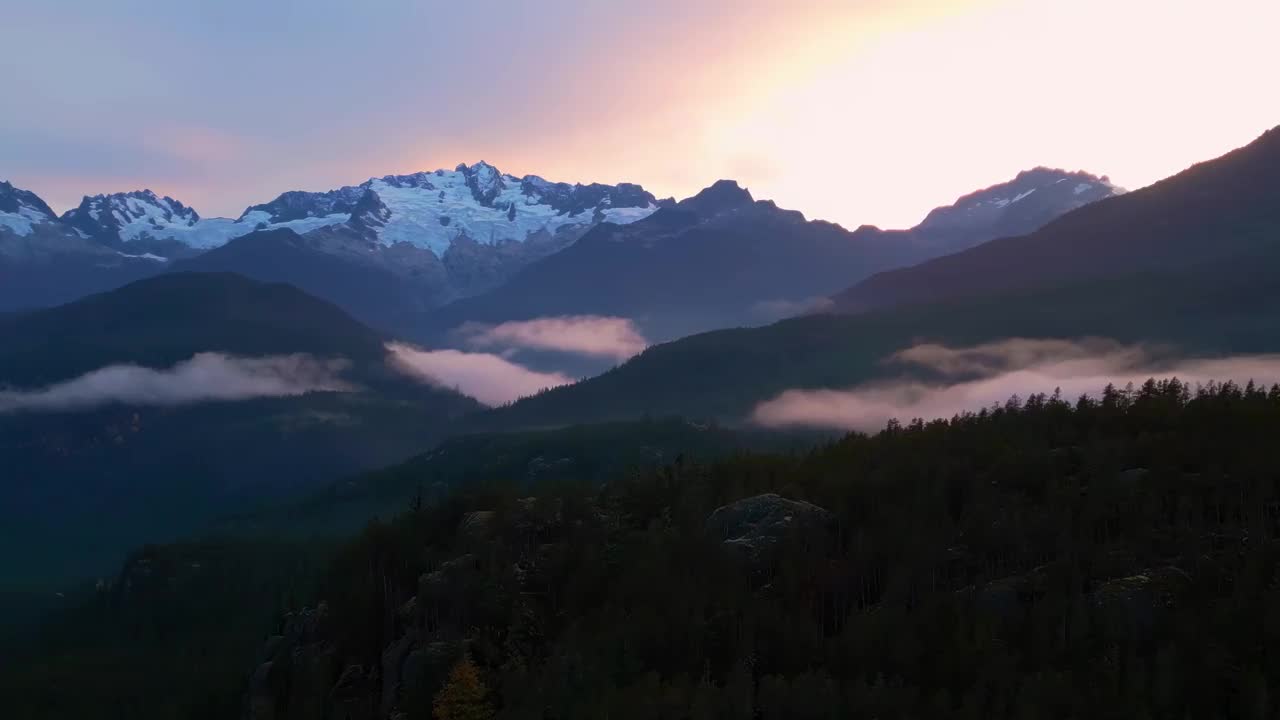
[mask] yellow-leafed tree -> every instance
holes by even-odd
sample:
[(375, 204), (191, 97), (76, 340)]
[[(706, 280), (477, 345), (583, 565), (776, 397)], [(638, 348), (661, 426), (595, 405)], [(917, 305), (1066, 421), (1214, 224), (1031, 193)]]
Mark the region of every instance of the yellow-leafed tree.
[(438, 720), (490, 720), (495, 715), (488, 699), (488, 692), (481, 679), (477, 668), (468, 654), (464, 654), (451, 671), (447, 681), (435, 697), (433, 703), (434, 717)]

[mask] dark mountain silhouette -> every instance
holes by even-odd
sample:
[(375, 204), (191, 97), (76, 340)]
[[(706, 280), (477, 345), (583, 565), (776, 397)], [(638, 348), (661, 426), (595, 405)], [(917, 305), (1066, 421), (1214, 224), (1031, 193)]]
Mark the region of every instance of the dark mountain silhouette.
[(444, 301), (448, 295), (444, 266), (431, 252), (411, 247), (380, 248), (374, 253), (370, 243), (342, 230), (321, 229), (303, 236), (287, 228), (255, 232), (235, 239), (202, 255), (175, 264), (175, 270), (203, 272), (233, 272), (262, 281), (287, 283), (336, 304), (365, 324), (387, 331), (402, 329), (420, 314)]
[(1148, 270), (1172, 269), (1229, 256), (1275, 242), (1280, 228), (1280, 130), (1269, 131), (1249, 145), (1137, 191), (1100, 201), (1066, 214), (1030, 235), (997, 239), (962, 252), (874, 276), (835, 296), (835, 307), (841, 311), (859, 312), (892, 305), (922, 303), (1022, 289), (1050, 287), (1087, 279)]
[(1138, 273), (1039, 290), (960, 298), (943, 303), (913, 305), (854, 314), (819, 314), (787, 320), (769, 326), (708, 332), (651, 348), (618, 368), (574, 385), (559, 388), (474, 418), (474, 426), (489, 429), (536, 427), (671, 414), (743, 423), (759, 403), (792, 388), (843, 388), (896, 375), (901, 370), (884, 362), (891, 354), (926, 341), (963, 346), (1014, 337), (1039, 338), (1105, 337), (1124, 343), (1146, 343), (1193, 355), (1280, 352), (1280, 250), (1280, 246), (1175, 271)]
[[(231, 274), (178, 273), (152, 278), (56, 308), (0, 317), (0, 375), (8, 386), (0, 394), (0, 457), (4, 457), (4, 483), (0, 485), (0, 558), (12, 583), (71, 577), (100, 570), (131, 545), (192, 532), (206, 519), (251, 497), (255, 501), (333, 481), (344, 475), (401, 460), (432, 444), (463, 414), (479, 409), (477, 403), (454, 392), (410, 381), (386, 365), (383, 337), (332, 305), (284, 284), (265, 284)], [(342, 361), (334, 369), (350, 391), (172, 405), (119, 401), (28, 409), (13, 405), (14, 392), (33, 392), (105, 367), (127, 365), (164, 370), (207, 351), (243, 358), (304, 354), (318, 361)], [(17, 539), (41, 538), (41, 553), (26, 552)], [(192, 380), (217, 383), (217, 377)]]

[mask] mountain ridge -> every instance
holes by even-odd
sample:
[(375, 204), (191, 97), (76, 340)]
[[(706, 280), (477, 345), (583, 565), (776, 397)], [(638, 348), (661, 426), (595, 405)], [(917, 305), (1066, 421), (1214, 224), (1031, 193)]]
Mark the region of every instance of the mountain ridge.
[[(369, 178), (364, 183), (323, 191), (288, 190), (269, 202), (249, 206), (237, 218), (203, 217), (180, 201), (145, 190), (85, 196), (79, 204), (58, 219), (109, 245), (123, 247), (148, 242), (180, 253), (172, 243), (198, 250), (211, 249), (258, 229), (289, 228), (301, 234), (324, 227), (355, 222), (356, 230), (369, 231), (385, 246), (407, 241), (442, 255), (455, 237), (466, 234), (477, 242), (522, 241), (539, 232), (554, 234), (565, 226), (589, 225), (599, 221), (628, 222), (656, 209), (661, 202), (637, 184), (572, 184), (546, 181), (538, 175), (512, 176), (481, 160), (474, 165), (460, 164), (451, 171), (443, 169)], [(360, 214), (380, 207), (384, 216)], [(439, 202), (438, 208), (427, 202), (429, 194)]]
[[(851, 232), (835, 223), (808, 219), (799, 211), (779, 208), (773, 201), (757, 200), (734, 180), (720, 180), (700, 192), (626, 226), (598, 225), (573, 245), (525, 267), (496, 289), (455, 301), (427, 314), (425, 333), (432, 343), (450, 343), (450, 333), (470, 323), (494, 324), (561, 315), (621, 316), (638, 324), (652, 343), (722, 327), (762, 324), (822, 306), (822, 298), (848, 285), (849, 281), (991, 239), (1008, 227), (1026, 227), (1053, 208), (1067, 211), (1121, 191), (1095, 175), (1042, 168), (1024, 172), (1011, 181), (968, 194), (952, 205), (933, 211), (919, 227), (903, 231), (885, 231), (865, 225)], [(991, 212), (968, 213), (964, 202), (990, 208)], [(1038, 189), (1042, 191), (1036, 207), (1025, 205)], [(963, 222), (944, 223), (947, 212), (957, 215)]]
[[(166, 273), (54, 308), (0, 318), (0, 456), (5, 458), (5, 481), (0, 487), (0, 562), (19, 578), (78, 577), (114, 563), (127, 547), (182, 535), (223, 509), (334, 481), (342, 476), (404, 460), (447, 434), (459, 417), (480, 410), (479, 403), (454, 391), (409, 378), (388, 363), (385, 335), (364, 325), (333, 304), (285, 284), (263, 283), (229, 273)], [(165, 403), (163, 392), (188, 392), (194, 385), (215, 391), (247, 384), (248, 394), (211, 393)], [(253, 390), (264, 376), (293, 384), (285, 392)], [(44, 553), (25, 553), (20, 538), (41, 537)], [(314, 382), (316, 368), (339, 382)], [(12, 579), (0, 579), (0, 596)], [(200, 358), (215, 358), (213, 365), (200, 365)]]
[[(536, 295), (561, 298), (541, 310), (572, 314), (597, 313), (633, 315), (661, 340), (722, 325), (755, 324), (798, 312), (866, 274), (916, 261), (983, 238), (1006, 213), (986, 214), (960, 228), (939, 227), (919, 234), (861, 228), (853, 232), (759, 200), (733, 180), (720, 180), (681, 202), (657, 199), (640, 186), (554, 183), (535, 175), (512, 176), (483, 161), (446, 170), (387, 176), (324, 192), (288, 191), (266, 204), (250, 206), (238, 219), (206, 218), (179, 201), (148, 190), (87, 197), (57, 218), (33, 192), (23, 215), (6, 214), (21, 232), (0, 224), (0, 257), (7, 253), (15, 264), (36, 255), (51, 258), (38, 274), (16, 266), (12, 286), (0, 290), (3, 307), (31, 307), (70, 300), (144, 276), (174, 270), (232, 271), (266, 281), (286, 281), (340, 303), (366, 324), (418, 339), (439, 340), (441, 327), (429, 314), (443, 305), (497, 292), (508, 306), (480, 314), (496, 321), (533, 317), (526, 311), (546, 302)], [(579, 268), (561, 271), (554, 288), (536, 291), (532, 301), (504, 287), (528, 267), (564, 252)], [(651, 218), (640, 244), (658, 248), (655, 253), (615, 257), (592, 244), (639, 236), (597, 227), (624, 228)], [(646, 306), (632, 276), (638, 271), (654, 277), (681, 275), (655, 307)], [(730, 211), (773, 217), (768, 239), (760, 228), (707, 225), (704, 221)], [(711, 273), (719, 262), (739, 275), (719, 297), (696, 274)], [(595, 289), (596, 298), (565, 299), (577, 284), (597, 284), (596, 276), (617, 279), (616, 286)], [(703, 239), (686, 249), (657, 240), (681, 232)], [(752, 240), (710, 239), (708, 232), (716, 228)], [(680, 296), (689, 300), (686, 321), (676, 318)], [(1060, 173), (1059, 185), (1070, 177), (1084, 180), (1095, 176)], [(1021, 208), (1028, 201), (1015, 195), (1005, 205)], [(1071, 198), (1071, 207), (1093, 196)], [(797, 231), (810, 239), (792, 242)], [(1010, 186), (1027, 181), (1024, 172)]]
[(903, 304), (917, 304), (1057, 283), (1067, 283), (1110, 274), (1183, 265), (1245, 250), (1261, 241), (1270, 228), (1280, 225), (1280, 127), (1268, 131), (1251, 143), (1211, 160), (1206, 160), (1150, 186), (1070, 211), (1031, 234), (999, 238), (963, 251), (873, 276), (833, 296), (835, 310), (857, 312)]

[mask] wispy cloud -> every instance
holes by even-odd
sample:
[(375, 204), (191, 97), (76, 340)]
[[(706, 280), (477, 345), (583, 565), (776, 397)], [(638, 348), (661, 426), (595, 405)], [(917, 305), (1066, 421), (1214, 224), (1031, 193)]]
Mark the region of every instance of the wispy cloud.
[(1176, 377), (1193, 384), (1217, 380), (1254, 381), (1268, 384), (1280, 381), (1280, 355), (1255, 355), (1213, 359), (1172, 359), (1164, 349), (1138, 345), (1124, 345), (1104, 340), (1041, 340), (1013, 339), (965, 348), (955, 348), (931, 344), (915, 346), (889, 357), (888, 362), (921, 369), (934, 379), (922, 380), (917, 376), (845, 389), (792, 389), (755, 407), (754, 422), (770, 427), (801, 426), (864, 430), (877, 430), (890, 419), (943, 418), (1003, 402), (1010, 397), (1052, 392), (1059, 388), (1067, 398), (1099, 393), (1107, 384), (1143, 383), (1148, 378)]
[(312, 391), (348, 391), (355, 388), (340, 378), (340, 373), (350, 364), (344, 360), (320, 360), (305, 354), (251, 358), (237, 357), (219, 353), (200, 353), (167, 369), (155, 369), (131, 365), (111, 365), (73, 379), (38, 389), (0, 389), (0, 412), (76, 410), (111, 403), (142, 405), (177, 405), (202, 402), (243, 400), (252, 398), (300, 395)]
[(819, 313), (830, 310), (835, 305), (829, 297), (812, 297), (805, 299), (795, 300), (779, 299), (756, 302), (751, 308), (751, 314), (762, 321), (772, 322), (801, 315)]
[(494, 325), (467, 323), (456, 330), (470, 348), (496, 350), (528, 349), (533, 350), (546, 350), (623, 360), (639, 353), (647, 347), (647, 341), (630, 319), (618, 317), (580, 315), (547, 317), (524, 321), (512, 321)]
[(392, 366), (411, 376), (436, 385), (455, 388), (489, 406), (496, 406), (535, 394), (541, 390), (572, 383), (574, 379), (560, 373), (547, 373), (535, 371), (491, 353), (470, 353), (453, 349), (435, 350), (424, 350), (402, 343), (388, 343), (389, 360)]

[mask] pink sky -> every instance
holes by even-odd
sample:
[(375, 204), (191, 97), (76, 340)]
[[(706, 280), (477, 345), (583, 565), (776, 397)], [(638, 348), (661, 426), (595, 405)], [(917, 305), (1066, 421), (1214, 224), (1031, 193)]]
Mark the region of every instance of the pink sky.
[[(63, 209), (84, 194), (150, 187), (190, 203), (205, 215), (234, 215), (287, 189), (322, 190), (376, 176), (485, 160), (512, 174), (536, 173), (557, 181), (639, 182), (660, 196), (686, 196), (722, 177), (736, 178), (758, 197), (848, 226), (912, 226), (931, 208), (1038, 164), (1088, 170), (1133, 189), (1246, 143), (1280, 121), (1280, 95), (1271, 90), (1280, 60), (1280, 3), (1273, 0), (955, 0), (844, 1), (658, 0), (646, 4), (604, 2), (513, 4), (510, 12), (426, 16), (412, 3), (388, 3), (375, 14), (333, 2), (287, 22), (289, 31), (251, 37), (231, 18), (201, 16), (157, 34), (152, 13), (121, 19), (113, 34), (105, 25), (121, 12), (77, 25), (26, 7), (22, 33), (0, 30), (0, 40), (25, 58), (15, 94), (19, 111), (0, 121), (0, 172)], [(71, 82), (85, 67), (64, 58), (68, 43), (84, 48), (95, 66), (115, 70), (89, 88)]]

